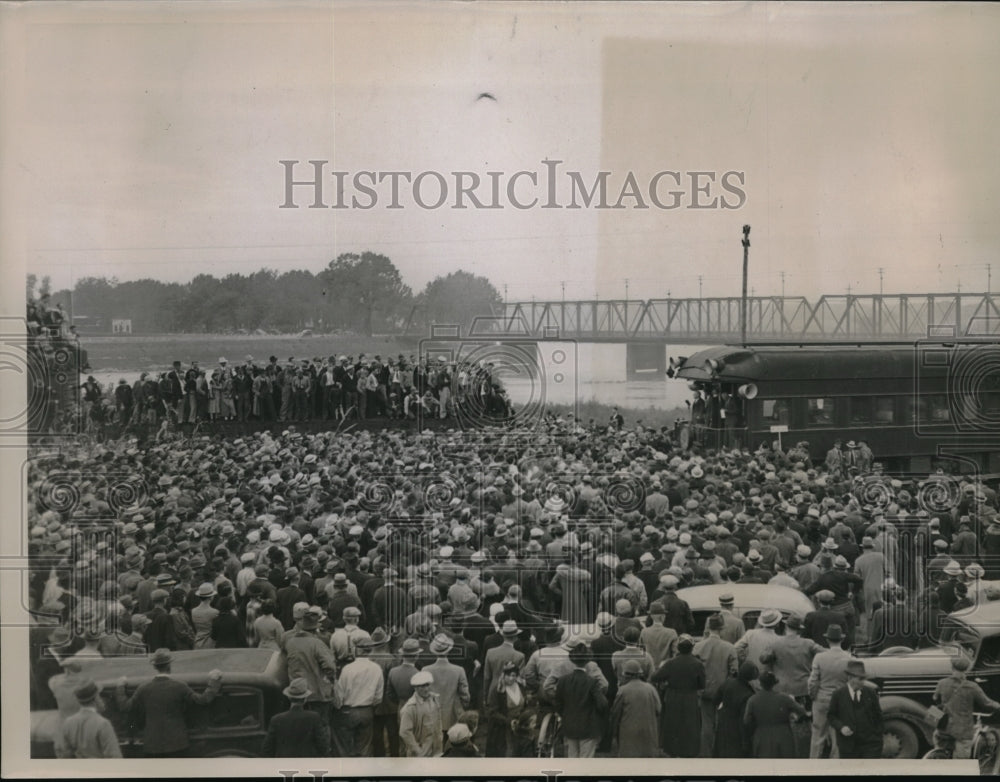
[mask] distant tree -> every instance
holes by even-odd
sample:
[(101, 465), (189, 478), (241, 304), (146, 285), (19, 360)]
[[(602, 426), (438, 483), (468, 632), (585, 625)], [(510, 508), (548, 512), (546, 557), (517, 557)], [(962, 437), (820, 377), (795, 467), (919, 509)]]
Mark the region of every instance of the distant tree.
[(361, 254), (351, 253), (340, 254), (318, 277), (329, 303), (330, 311), (329, 317), (332, 322), (361, 329), (363, 333), (369, 336), (373, 334), (377, 314), (382, 324), (393, 324), (397, 322), (401, 311), (411, 303), (413, 293), (403, 282), (398, 270), (387, 256), (366, 251)]
[(419, 298), (418, 303), (423, 305), (427, 321), (432, 324), (454, 324), (468, 327), (477, 316), (489, 316), (502, 305), (502, 299), (498, 291), (487, 278), (471, 274), (464, 271), (458, 271), (445, 276), (436, 278), (429, 283)]

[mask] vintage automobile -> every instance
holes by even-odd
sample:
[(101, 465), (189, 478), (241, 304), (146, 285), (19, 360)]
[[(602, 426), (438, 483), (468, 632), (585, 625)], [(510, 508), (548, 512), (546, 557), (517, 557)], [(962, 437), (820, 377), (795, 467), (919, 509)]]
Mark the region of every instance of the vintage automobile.
[(900, 647), (887, 649), (877, 656), (863, 657), (870, 681), (878, 687), (885, 723), (884, 758), (920, 758), (933, 744), (933, 728), (924, 720), (937, 683), (951, 674), (951, 658), (962, 650), (975, 662), (967, 677), (978, 684), (991, 699), (1000, 700), (1000, 602), (984, 602), (946, 616), (941, 627), (940, 644), (916, 650)]
[(763, 584), (742, 584), (724, 583), (683, 588), (677, 592), (678, 597), (687, 602), (693, 616), (697, 635), (702, 635), (709, 616), (718, 612), (720, 607), (719, 598), (728, 592), (734, 596), (733, 612), (743, 621), (747, 630), (753, 629), (761, 612), (769, 608), (775, 608), (781, 612), (783, 619), (787, 619), (793, 613), (802, 618), (815, 608), (813, 602), (799, 590), (786, 586)]
[[(270, 717), (289, 706), (281, 691), (288, 684), (281, 652), (252, 648), (248, 649), (212, 649), (174, 652), (171, 675), (198, 692), (205, 690), (210, 670), (223, 670), (222, 690), (210, 704), (192, 707), (188, 720), (191, 741), (190, 754), (194, 757), (251, 757), (259, 754)], [(116, 682), (122, 675), (127, 679), (126, 691), (130, 696), (142, 683), (151, 679), (155, 673), (146, 656), (125, 656), (83, 661), (83, 676), (93, 679), (101, 690), (105, 714), (115, 727), (124, 757), (142, 757), (142, 730), (118, 709), (114, 694)], [(54, 736), (59, 723), (57, 710), (31, 711), (31, 758), (54, 758)]]

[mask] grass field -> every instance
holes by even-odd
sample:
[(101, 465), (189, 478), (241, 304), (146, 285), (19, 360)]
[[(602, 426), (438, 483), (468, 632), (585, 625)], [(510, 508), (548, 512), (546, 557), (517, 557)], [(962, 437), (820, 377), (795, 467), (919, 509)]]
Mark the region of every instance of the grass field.
[(255, 362), (266, 364), (272, 354), (282, 362), (291, 357), (298, 359), (339, 354), (397, 356), (400, 352), (408, 356), (416, 351), (415, 343), (404, 343), (392, 337), (367, 337), (355, 335), (334, 336), (324, 335), (301, 337), (294, 335), (234, 335), (178, 334), (179, 335), (81, 337), (81, 346), (87, 350), (89, 363), (95, 372), (111, 372), (164, 371), (170, 368), (174, 360), (179, 360), (186, 367), (195, 359), (204, 367), (215, 368), (220, 357), (226, 357), (231, 366), (244, 363), (247, 355), (252, 355)]

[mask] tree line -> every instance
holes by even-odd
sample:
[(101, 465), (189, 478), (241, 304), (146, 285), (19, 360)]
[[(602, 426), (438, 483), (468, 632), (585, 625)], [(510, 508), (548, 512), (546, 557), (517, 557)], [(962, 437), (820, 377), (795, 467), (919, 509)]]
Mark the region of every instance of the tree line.
[[(310, 328), (318, 332), (350, 331), (362, 334), (398, 333), (408, 326), (412, 329), (425, 329), (432, 324), (469, 324), (474, 317), (498, 311), (503, 302), (496, 288), (487, 279), (461, 270), (435, 278), (417, 295), (405, 283), (389, 257), (371, 252), (341, 254), (317, 274), (306, 270), (277, 271), (265, 268), (249, 274), (230, 274), (221, 278), (201, 273), (185, 284), (149, 279), (121, 282), (114, 278), (88, 277), (76, 281), (71, 292), (67, 289), (51, 292), (51, 304), (61, 303), (68, 313), (103, 322), (102, 331), (110, 330), (111, 319), (131, 319), (133, 333), (230, 332), (263, 330), (289, 332)], [(34, 288), (37, 279), (29, 274), (29, 289)]]

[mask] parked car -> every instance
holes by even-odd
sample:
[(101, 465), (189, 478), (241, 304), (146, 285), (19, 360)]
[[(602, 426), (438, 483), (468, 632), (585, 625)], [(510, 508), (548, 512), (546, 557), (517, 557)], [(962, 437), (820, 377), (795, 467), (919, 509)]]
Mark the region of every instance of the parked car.
[(973, 607), (954, 612), (946, 616), (940, 629), (940, 645), (914, 650), (898, 647), (884, 651), (881, 655), (864, 658), (870, 681), (879, 687), (885, 723), (884, 757), (917, 758), (933, 746), (933, 728), (924, 720), (937, 683), (952, 673), (951, 658), (962, 651), (975, 662), (967, 675), (970, 680), (978, 683), (990, 698), (1000, 701), (1000, 602), (982, 602)]
[(814, 603), (799, 590), (781, 585), (723, 583), (690, 587), (678, 590), (677, 595), (688, 604), (693, 616), (697, 635), (702, 635), (709, 616), (720, 611), (719, 597), (727, 593), (732, 594), (734, 598), (733, 613), (743, 621), (747, 630), (753, 629), (761, 612), (769, 608), (779, 609), (784, 620), (794, 613), (801, 618), (814, 609)]
[[(288, 708), (288, 702), (281, 692), (288, 683), (281, 652), (251, 648), (247, 649), (211, 649), (174, 652), (170, 675), (199, 692), (206, 689), (209, 671), (217, 668), (223, 672), (222, 689), (212, 703), (193, 707), (189, 715), (190, 753), (193, 757), (255, 756), (259, 753), (271, 716)], [(114, 695), (115, 685), (121, 676), (127, 677), (126, 691), (130, 696), (143, 683), (150, 680), (156, 672), (145, 656), (95, 658), (84, 661), (82, 675), (95, 681), (100, 689), (104, 705), (103, 713), (114, 725), (124, 757), (141, 757), (143, 753), (141, 726), (131, 724), (129, 717), (118, 709)], [(57, 710), (31, 711), (31, 758), (54, 758), (54, 736), (59, 723)]]

